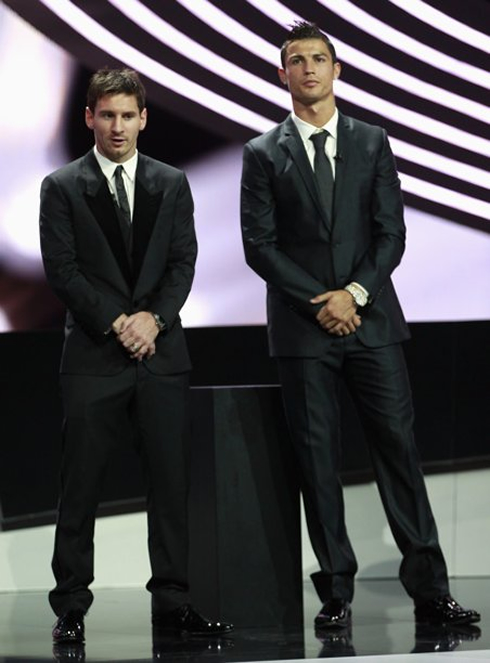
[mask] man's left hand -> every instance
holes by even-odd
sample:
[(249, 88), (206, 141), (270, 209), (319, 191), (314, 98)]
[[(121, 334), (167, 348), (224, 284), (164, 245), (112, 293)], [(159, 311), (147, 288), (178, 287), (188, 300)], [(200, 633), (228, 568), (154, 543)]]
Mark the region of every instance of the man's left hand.
[(320, 325), (329, 333), (341, 336), (348, 335), (356, 331), (357, 327), (361, 326), (361, 318), (357, 313), (357, 307), (351, 294), (345, 290), (340, 290), (328, 291), (317, 296), (310, 300), (312, 304), (324, 304), (318, 313), (316, 318)]
[(140, 361), (145, 357), (149, 358), (155, 354), (155, 340), (159, 331), (152, 313), (145, 311), (141, 311), (127, 317), (122, 324), (118, 335), (118, 339), (130, 354), (132, 358), (136, 359)]

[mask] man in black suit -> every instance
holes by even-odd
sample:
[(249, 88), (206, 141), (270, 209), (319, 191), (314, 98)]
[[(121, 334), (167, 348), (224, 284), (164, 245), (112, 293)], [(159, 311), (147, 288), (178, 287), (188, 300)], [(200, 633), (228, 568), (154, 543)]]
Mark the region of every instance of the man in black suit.
[(267, 282), (268, 331), (271, 354), (277, 358), (287, 418), (302, 472), (302, 486), (309, 533), (321, 570), (311, 576), (323, 606), (314, 623), (321, 629), (344, 627), (351, 623), (351, 607), (357, 563), (345, 528), (343, 499), (339, 475), (339, 379), (344, 377), (361, 417), (372, 458), (377, 483), (392, 532), (403, 557), (399, 577), (414, 603), (417, 623), (470, 623), (480, 620), (476, 611), (463, 609), (450, 597), (446, 567), (419, 465), (413, 435), (413, 415), (410, 389), (401, 343), (410, 336), (390, 276), (402, 257), (405, 241), (402, 198), (394, 160), (385, 130), (345, 116), (336, 109), (333, 85), (341, 70), (332, 42), (312, 23), (295, 24), (281, 50), (280, 80), (290, 90), (294, 112), (276, 128), (250, 141), (244, 148), (242, 187), (242, 230), (247, 263)]
[(56, 586), (50, 593), (50, 603), (58, 618), (52, 634), (56, 642), (84, 641), (84, 616), (94, 599), (89, 587), (93, 579), (93, 540), (95, 517), (105, 470), (125, 430), (133, 428), (147, 478), (148, 540), (152, 576), (146, 587), (152, 593), (152, 622), (159, 629), (203, 635), (229, 632), (232, 625), (206, 620), (190, 605), (188, 582), (188, 530), (187, 515), (188, 471), (186, 435), (190, 362), (179, 314), (191, 287), (197, 250), (193, 216), (193, 201), (185, 174), (174, 168), (137, 152), (137, 138), (147, 121), (144, 87), (135, 71), (102, 69), (92, 76), (87, 94), (86, 125), (94, 132), (95, 146), (88, 154), (46, 177), (42, 185), (40, 218), (42, 254), (48, 282), (67, 307), (66, 331), (61, 366), (61, 387), (64, 410), (61, 491), (53, 564)]

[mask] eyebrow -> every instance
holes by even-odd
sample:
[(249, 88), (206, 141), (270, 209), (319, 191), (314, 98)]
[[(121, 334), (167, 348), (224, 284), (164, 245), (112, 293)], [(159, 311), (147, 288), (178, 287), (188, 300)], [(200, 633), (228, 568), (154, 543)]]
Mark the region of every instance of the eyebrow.
[[(302, 57), (306, 54), (304, 53), (297, 53), (293, 52), (288, 55), (288, 58), (301, 57)], [(324, 51), (316, 51), (311, 55), (328, 55), (328, 51), (326, 50)]]
[(111, 109), (106, 109), (102, 108), (97, 111), (99, 113), (107, 113), (116, 114), (120, 113), (122, 115), (137, 115), (137, 111), (134, 110), (118, 111)]
[[(327, 56), (328, 58), (328, 53), (325, 51), (321, 51), (312, 53), (313, 58), (314, 57), (319, 56)], [(305, 57), (305, 54), (301, 53), (291, 53), (287, 58), (288, 60), (295, 57)]]

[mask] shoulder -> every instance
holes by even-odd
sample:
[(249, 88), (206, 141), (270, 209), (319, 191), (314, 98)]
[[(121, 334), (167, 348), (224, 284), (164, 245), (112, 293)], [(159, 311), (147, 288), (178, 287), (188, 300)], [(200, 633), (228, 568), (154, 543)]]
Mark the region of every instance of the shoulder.
[(83, 155), (85, 156), (79, 158), (64, 165), (47, 175), (44, 179), (51, 180), (66, 181), (78, 176), (82, 170), (87, 159), (88, 155)]
[(341, 131), (344, 130), (360, 140), (365, 139), (374, 140), (372, 139), (384, 140), (387, 135), (386, 131), (382, 126), (371, 124), (339, 113), (339, 127)]
[(287, 133), (290, 122), (289, 117), (285, 121), (275, 126), (266, 132), (249, 140), (245, 145), (245, 150), (258, 151), (262, 151), (264, 150), (269, 151), (277, 146), (279, 142)]
[(139, 153), (138, 160), (137, 173), (149, 176), (158, 176), (173, 180), (182, 180), (185, 176), (182, 170), (168, 164), (143, 154)]
[(88, 172), (93, 178), (97, 178), (97, 163), (92, 151), (85, 155), (64, 165), (56, 170), (45, 176), (41, 184), (41, 194), (43, 198), (55, 194), (61, 194), (70, 197), (78, 191), (82, 190), (87, 180)]

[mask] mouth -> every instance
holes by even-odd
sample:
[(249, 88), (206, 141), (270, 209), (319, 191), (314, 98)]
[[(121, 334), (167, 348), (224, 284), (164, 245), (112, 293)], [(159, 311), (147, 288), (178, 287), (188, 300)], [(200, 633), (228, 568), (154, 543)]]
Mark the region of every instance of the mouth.
[(318, 85), (319, 83), (318, 81), (311, 79), (307, 79), (309, 80), (304, 81), (303, 86), (305, 87), (312, 88)]

